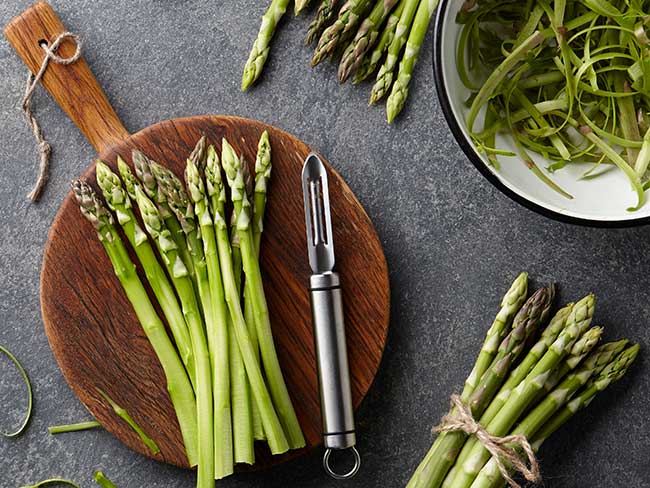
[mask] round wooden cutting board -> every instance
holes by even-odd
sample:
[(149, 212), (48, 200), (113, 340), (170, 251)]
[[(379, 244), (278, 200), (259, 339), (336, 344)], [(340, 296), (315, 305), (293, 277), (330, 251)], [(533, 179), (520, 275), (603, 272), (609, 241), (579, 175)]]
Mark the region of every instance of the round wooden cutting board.
[[(307, 256), (300, 169), (311, 148), (282, 130), (253, 120), (221, 116), (201, 116), (162, 122), (129, 136), (83, 60), (68, 66), (50, 65), (42, 82), (100, 153), (100, 158), (114, 168), (118, 153), (130, 163), (131, 150), (136, 148), (181, 176), (186, 158), (202, 134), (219, 149), (224, 136), (251, 165), (255, 158), (257, 142), (264, 129), (269, 132), (273, 154), (273, 170), (262, 245), (261, 262), (274, 336), (283, 372), (307, 441), (307, 449), (272, 458), (265, 447), (258, 448), (259, 466), (269, 466), (293, 457), (322, 442), (318, 386), (307, 284), (310, 273)], [(155, 458), (185, 468), (187, 463), (178, 426), (166, 389), (164, 374), (142, 330), (92, 226), (81, 215), (72, 195), (66, 197), (54, 221), (45, 251), (41, 279), (41, 303), (45, 328), (54, 356), (73, 391), (105, 428), (136, 451), (152, 456), (137, 436), (112, 410), (95, 390), (99, 387), (127, 411), (162, 450)], [(385, 345), (389, 320), (389, 281), (384, 254), (370, 219), (342, 178), (327, 162), (337, 263), (342, 282), (354, 404), (358, 406), (373, 382)], [(43, 55), (38, 43), (44, 39), (52, 42), (65, 29), (48, 4), (40, 2), (11, 22), (4, 33), (33, 72), (38, 70)], [(83, 177), (96, 187), (93, 164)], [(70, 55), (75, 48), (66, 41), (59, 54)], [(143, 271), (139, 269), (142, 281), (146, 283)]]

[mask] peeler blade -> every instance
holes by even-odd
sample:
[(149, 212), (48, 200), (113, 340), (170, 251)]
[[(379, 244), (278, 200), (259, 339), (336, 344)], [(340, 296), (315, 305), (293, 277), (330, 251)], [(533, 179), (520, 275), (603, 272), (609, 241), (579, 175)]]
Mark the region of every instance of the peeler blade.
[(333, 241), (327, 172), (323, 163), (316, 154), (310, 153), (303, 166), (302, 179), (308, 248), (309, 260), (313, 273), (325, 273), (333, 270), (335, 263), (334, 245)]

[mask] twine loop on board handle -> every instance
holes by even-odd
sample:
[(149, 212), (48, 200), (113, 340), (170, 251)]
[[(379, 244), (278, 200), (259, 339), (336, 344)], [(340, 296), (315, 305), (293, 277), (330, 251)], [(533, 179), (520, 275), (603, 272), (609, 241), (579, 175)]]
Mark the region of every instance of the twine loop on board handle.
[[(541, 475), (539, 465), (533, 449), (528, 440), (523, 434), (518, 434), (501, 437), (490, 434), (473, 416), (469, 407), (462, 402), (459, 395), (455, 394), (451, 396), (451, 408), (449, 413), (443, 417), (440, 425), (434, 427), (433, 432), (438, 433), (461, 431), (476, 438), (493, 457), (504, 480), (513, 488), (522, 488), (512, 477), (511, 472), (506, 464), (513, 470), (522, 474), (527, 481), (537, 483), (541, 482)], [(520, 448), (525, 453), (528, 464), (521, 459), (516, 447)]]
[[(32, 97), (48, 66), (51, 61), (57, 64), (65, 65), (69, 65), (80, 59), (82, 44), (79, 36), (69, 32), (64, 32), (58, 36), (52, 44), (42, 43), (41, 46), (45, 54), (40, 68), (36, 75), (30, 73), (28, 77), (25, 91), (21, 106), (36, 141), (39, 153), (39, 167), (37, 180), (35, 185), (27, 197), (33, 202), (38, 201), (47, 181), (52, 150), (51, 146), (44, 137), (40, 126), (34, 115), (32, 108)], [(70, 57), (62, 57), (56, 54), (61, 44), (65, 39), (70, 39), (74, 41), (76, 45), (76, 50)]]

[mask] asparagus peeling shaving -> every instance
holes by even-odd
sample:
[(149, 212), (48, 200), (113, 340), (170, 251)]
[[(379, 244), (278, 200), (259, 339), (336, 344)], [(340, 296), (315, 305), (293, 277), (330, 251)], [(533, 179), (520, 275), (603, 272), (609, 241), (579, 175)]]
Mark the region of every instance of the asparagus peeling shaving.
[(8, 349), (1, 345), (0, 346), (0, 352), (9, 358), (19, 371), (24, 381), (27, 391), (27, 406), (24, 419), (15, 431), (11, 432), (0, 431), (0, 436), (8, 438), (14, 438), (19, 436), (24, 432), (28, 425), (32, 415), (33, 407), (33, 391), (29, 377), (25, 369), (19, 361)]
[(101, 427), (100, 423), (96, 421), (87, 421), (89, 422), (84, 422), (72, 424), (60, 425), (52, 426), (48, 427), (48, 432), (52, 435), (56, 435), (66, 433), (76, 432), (93, 429)]
[[(476, 147), (487, 155), (489, 162), (498, 170), (500, 154), (512, 155), (496, 147), (495, 134), (501, 134), (511, 140), (524, 164), (543, 182), (565, 198), (574, 198), (555, 183), (552, 174), (575, 163), (584, 163), (588, 165), (581, 178), (594, 178), (605, 172), (596, 170), (614, 166), (622, 172), (631, 185), (636, 201), (627, 211), (639, 210), (645, 202), (645, 189), (648, 185), (648, 152), (646, 115), (650, 110), (650, 68), (646, 30), (648, 7), (637, 2), (623, 2), (563, 0), (558, 2), (539, 0), (521, 3), (489, 0), (482, 2), (467, 2), (456, 17), (462, 25), (456, 56), (459, 77), (470, 93), (467, 126)], [(537, 154), (550, 162), (546, 168), (538, 167), (528, 152)]]

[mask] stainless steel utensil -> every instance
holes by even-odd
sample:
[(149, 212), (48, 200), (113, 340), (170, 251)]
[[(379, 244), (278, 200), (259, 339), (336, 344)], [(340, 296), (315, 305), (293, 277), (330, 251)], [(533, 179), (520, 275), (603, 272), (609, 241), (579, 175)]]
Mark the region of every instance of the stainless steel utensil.
[[(313, 273), (310, 279), (310, 291), (313, 323), (320, 391), (324, 445), (326, 449), (323, 460), (323, 466), (328, 474), (337, 479), (346, 479), (356, 475), (360, 466), (360, 456), (355, 447), (356, 440), (352, 399), (345, 333), (342, 297), (339, 275), (334, 270), (335, 258), (326, 168), (318, 157), (312, 153), (307, 158), (303, 167), (302, 178), (309, 261)], [(350, 449), (354, 456), (354, 466), (348, 473), (341, 474), (334, 472), (330, 464), (331, 451)]]

